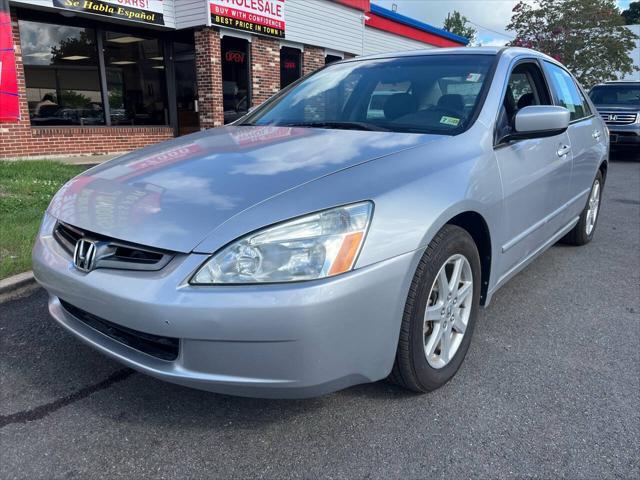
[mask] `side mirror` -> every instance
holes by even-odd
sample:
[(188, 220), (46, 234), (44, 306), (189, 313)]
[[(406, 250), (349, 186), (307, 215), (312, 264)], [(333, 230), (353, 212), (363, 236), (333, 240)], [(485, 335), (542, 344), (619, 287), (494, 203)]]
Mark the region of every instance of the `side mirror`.
[(562, 133), (566, 131), (569, 125), (570, 119), (570, 112), (566, 108), (557, 106), (529, 106), (523, 108), (516, 113), (515, 118), (515, 132), (509, 135), (508, 140), (539, 138), (554, 136)]

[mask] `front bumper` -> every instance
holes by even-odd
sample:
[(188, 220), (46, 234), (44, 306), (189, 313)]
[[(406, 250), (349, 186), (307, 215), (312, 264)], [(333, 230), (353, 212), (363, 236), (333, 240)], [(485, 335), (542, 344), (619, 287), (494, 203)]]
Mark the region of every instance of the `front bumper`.
[(640, 125), (636, 124), (629, 125), (608, 125), (610, 136), (610, 144), (611, 148), (616, 148), (635, 147), (640, 148)]
[[(161, 271), (145, 272), (99, 269), (86, 274), (74, 268), (68, 255), (48, 232), (46, 221), (33, 250), (33, 268), (36, 279), (50, 293), (49, 312), (59, 323), (89, 345), (132, 368), (160, 379), (191, 387), (234, 395), (279, 398), (299, 398), (319, 395), (360, 383), (376, 381), (386, 377), (392, 368), (407, 291), (421, 252), (413, 252), (330, 279), (290, 284), (249, 286), (194, 287), (186, 281), (208, 256), (192, 254), (176, 257)], [(179, 353), (174, 361), (162, 360), (122, 343), (81, 321), (61, 305), (61, 299), (69, 304), (115, 324), (140, 332), (179, 339)]]

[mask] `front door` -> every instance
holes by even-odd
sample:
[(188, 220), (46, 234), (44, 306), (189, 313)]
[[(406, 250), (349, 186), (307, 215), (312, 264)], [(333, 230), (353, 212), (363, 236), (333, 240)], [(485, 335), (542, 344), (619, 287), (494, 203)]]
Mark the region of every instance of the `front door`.
[(567, 133), (551, 137), (502, 142), (498, 140), (513, 128), (515, 115), (521, 109), (531, 105), (552, 105), (552, 99), (539, 65), (536, 61), (526, 61), (516, 65), (512, 71), (497, 127), (498, 144), (495, 153), (502, 179), (505, 209), (502, 228), (503, 238), (498, 239), (502, 251), (500, 274), (504, 278), (525, 259), (534, 253), (564, 226), (556, 212), (567, 200), (572, 171), (572, 156), (570, 140)]

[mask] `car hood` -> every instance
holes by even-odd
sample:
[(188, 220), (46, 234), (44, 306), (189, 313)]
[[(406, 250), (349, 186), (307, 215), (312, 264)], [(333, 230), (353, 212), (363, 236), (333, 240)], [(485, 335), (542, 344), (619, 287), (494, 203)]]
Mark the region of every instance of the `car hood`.
[(440, 136), (396, 133), (280, 127), (230, 126), (186, 136), (131, 153), (91, 169), (70, 181), (55, 195), (48, 212), (61, 221), (93, 233), (142, 245), (180, 252), (190, 252), (207, 234), (233, 216), (252, 206), (278, 194), (336, 171), (436, 140)]
[(596, 107), (598, 111), (613, 111), (635, 113), (640, 111), (640, 105), (634, 105), (624, 106), (613, 104), (597, 104)]

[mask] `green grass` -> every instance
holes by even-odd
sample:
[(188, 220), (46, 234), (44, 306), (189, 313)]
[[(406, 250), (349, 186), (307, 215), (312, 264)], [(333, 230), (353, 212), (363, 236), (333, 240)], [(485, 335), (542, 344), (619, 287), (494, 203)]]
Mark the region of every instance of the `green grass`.
[(0, 161), (0, 279), (31, 269), (31, 250), (42, 216), (55, 192), (69, 179), (83, 171), (86, 167), (62, 164), (58, 161)]

